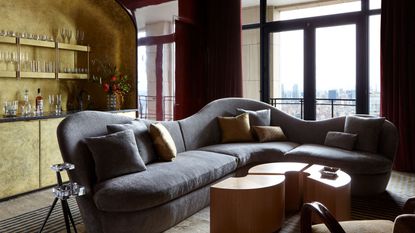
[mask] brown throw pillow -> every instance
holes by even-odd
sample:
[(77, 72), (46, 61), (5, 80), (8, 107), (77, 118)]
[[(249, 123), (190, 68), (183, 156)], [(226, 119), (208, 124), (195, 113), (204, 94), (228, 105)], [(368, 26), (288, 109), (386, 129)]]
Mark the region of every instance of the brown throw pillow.
[(367, 117), (351, 116), (347, 116), (345, 122), (345, 132), (348, 133), (359, 134), (356, 144), (356, 149), (359, 150), (373, 153), (377, 153), (379, 135), (382, 129), (383, 124), (386, 118), (380, 117)]
[(219, 125), (221, 130), (222, 136), (222, 143), (233, 142), (242, 142), (253, 141), (253, 139), (250, 130), (249, 118), (249, 114), (248, 113), (244, 113), (235, 117), (218, 117)]
[(168, 131), (162, 124), (157, 122), (157, 123), (150, 124), (149, 131), (150, 131), (150, 135), (153, 141), (153, 143), (157, 152), (157, 153), (162, 160), (167, 161), (171, 161), (175, 159), (177, 152), (177, 150), (174, 142), (173, 139)]
[(358, 139), (358, 135), (356, 134), (347, 133), (341, 132), (329, 131), (326, 136), (324, 145), (332, 147), (336, 147), (347, 150), (353, 150), (357, 139)]
[(258, 138), (259, 142), (282, 141), (284, 141), (287, 139), (281, 128), (278, 126), (253, 126), (253, 129), (255, 133)]

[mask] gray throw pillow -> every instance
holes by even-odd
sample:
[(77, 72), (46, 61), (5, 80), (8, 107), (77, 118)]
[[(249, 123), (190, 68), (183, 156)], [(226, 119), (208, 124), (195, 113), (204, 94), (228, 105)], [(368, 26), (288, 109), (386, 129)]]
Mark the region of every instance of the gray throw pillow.
[(358, 139), (358, 135), (356, 134), (352, 134), (348, 133), (340, 132), (329, 131), (326, 136), (325, 140), (324, 145), (332, 147), (336, 147), (347, 150), (353, 150), (357, 139)]
[(86, 138), (85, 141), (92, 154), (95, 164), (95, 170), (98, 182), (102, 181), (122, 175), (146, 170), (146, 166), (140, 156), (137, 147), (133, 131), (130, 130), (123, 131), (103, 136)]
[(376, 153), (378, 148), (378, 143), (379, 135), (382, 129), (383, 124), (386, 118), (380, 117), (367, 117), (351, 116), (347, 116), (345, 122), (345, 127), (344, 131), (347, 133), (358, 134), (358, 138), (355, 149), (359, 150), (372, 153)]
[(242, 108), (237, 108), (237, 114), (247, 113), (249, 114), (249, 118), (250, 126), (269, 126), (271, 122), (271, 114), (270, 109), (265, 109), (256, 111), (241, 109)]
[(150, 135), (147, 127), (144, 123), (140, 121), (135, 120), (128, 124), (115, 124), (107, 125), (107, 129), (109, 134), (122, 131), (129, 129), (133, 130), (135, 137), (136, 142), (140, 155), (142, 158), (145, 164), (147, 164), (157, 159), (157, 155), (156, 155)]

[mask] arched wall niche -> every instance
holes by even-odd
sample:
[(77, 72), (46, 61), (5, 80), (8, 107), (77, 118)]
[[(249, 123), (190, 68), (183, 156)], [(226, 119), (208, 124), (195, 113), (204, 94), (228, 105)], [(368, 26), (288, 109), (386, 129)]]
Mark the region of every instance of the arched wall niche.
[[(127, 74), (132, 88), (129, 95), (124, 104), (124, 108), (136, 108), (136, 102), (136, 27), (130, 16), (117, 1), (113, 0), (16, 0), (0, 0), (0, 13), (2, 17), (0, 21), (0, 30), (4, 30), (52, 36), (54, 29), (66, 28), (72, 31), (71, 43), (75, 45), (75, 31), (78, 29), (85, 32), (84, 43), (91, 46), (90, 60), (96, 59), (114, 64)], [(90, 80), (66, 80), (44, 79), (21, 79), (0, 77), (0, 98), (2, 102), (8, 100), (22, 100), (25, 89), (29, 90), (29, 99), (33, 104), (37, 88), (41, 88), (43, 97), (47, 97), (50, 94), (62, 93), (64, 110), (77, 109), (79, 105), (76, 99), (82, 89), (92, 96), (93, 107), (100, 109), (105, 108), (106, 95), (98, 83), (94, 83)], [(28, 53), (33, 53), (33, 58), (51, 60), (54, 55), (54, 49), (40, 49), (32, 50), (28, 49)], [(17, 46), (0, 44), (0, 51), (12, 50)], [(90, 62), (90, 76), (97, 71)], [(81, 55), (73, 54), (65, 55), (69, 60)], [(46, 103), (45, 110), (49, 108)], [(58, 35), (58, 40), (62, 38)], [(0, 70), (2, 64), (0, 60)]]

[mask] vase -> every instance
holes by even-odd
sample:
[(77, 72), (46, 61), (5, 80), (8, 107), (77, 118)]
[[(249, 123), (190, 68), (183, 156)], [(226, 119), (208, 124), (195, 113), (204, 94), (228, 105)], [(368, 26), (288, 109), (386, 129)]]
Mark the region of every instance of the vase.
[(107, 97), (107, 109), (110, 110), (116, 110), (117, 106), (117, 95), (115, 94), (108, 94)]

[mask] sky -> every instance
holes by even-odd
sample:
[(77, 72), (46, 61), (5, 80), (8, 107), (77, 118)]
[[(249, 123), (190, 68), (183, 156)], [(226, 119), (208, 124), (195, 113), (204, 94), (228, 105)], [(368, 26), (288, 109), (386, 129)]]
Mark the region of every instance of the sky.
[[(317, 92), (320, 91), (333, 89), (354, 90), (356, 83), (356, 26), (353, 24), (339, 26), (316, 28), (316, 86)], [(278, 49), (279, 56), (279, 71), (277, 68), (282, 83), (286, 89), (291, 89), (294, 84), (299, 84), (300, 91), (303, 89), (303, 30), (279, 32), (280, 38)], [(370, 89), (379, 91), (380, 67), (380, 15), (370, 16), (370, 36), (369, 61)], [(360, 1), (334, 5), (286, 11), (282, 11), (280, 15), (280, 20), (284, 20), (296, 18), (301, 18), (313, 16), (355, 11), (360, 9)], [(376, 3), (381, 1), (373, 0)]]

